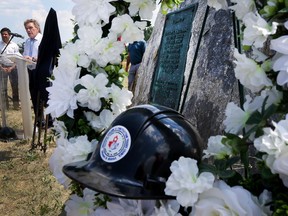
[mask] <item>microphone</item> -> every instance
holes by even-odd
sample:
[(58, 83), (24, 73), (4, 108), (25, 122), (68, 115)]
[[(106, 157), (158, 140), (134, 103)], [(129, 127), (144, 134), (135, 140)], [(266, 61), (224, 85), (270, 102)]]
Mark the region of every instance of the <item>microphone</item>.
[(24, 39), (24, 36), (21, 35), (17, 33), (11, 33), (9, 34), (15, 37), (19, 37), (23, 39)]

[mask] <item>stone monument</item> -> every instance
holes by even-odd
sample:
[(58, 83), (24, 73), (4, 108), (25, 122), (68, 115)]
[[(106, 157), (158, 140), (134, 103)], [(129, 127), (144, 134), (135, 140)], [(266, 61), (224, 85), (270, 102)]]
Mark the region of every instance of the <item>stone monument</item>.
[[(233, 66), (233, 53), (234, 49), (237, 44), (237, 38), (234, 30), (235, 22), (232, 15), (229, 11), (221, 10), (216, 12), (213, 8), (209, 8), (206, 1), (201, 0), (186, 0), (180, 7), (170, 12), (165, 16), (159, 11), (150, 40), (148, 41), (146, 51), (141, 65), (138, 71), (138, 75), (137, 82), (133, 99), (133, 105), (149, 103), (162, 105), (170, 107), (182, 113), (194, 126), (198, 131), (204, 142), (207, 143), (208, 138), (213, 135), (223, 134), (223, 127), (222, 123), (225, 117), (225, 110), (227, 103), (232, 101), (239, 105), (240, 101), (238, 83), (234, 75)], [(184, 22), (185, 27), (179, 30), (177, 26), (173, 27), (169, 18), (177, 13), (184, 14), (182, 17), (177, 15), (171, 22)], [(184, 17), (190, 17), (186, 20), (183, 20)]]

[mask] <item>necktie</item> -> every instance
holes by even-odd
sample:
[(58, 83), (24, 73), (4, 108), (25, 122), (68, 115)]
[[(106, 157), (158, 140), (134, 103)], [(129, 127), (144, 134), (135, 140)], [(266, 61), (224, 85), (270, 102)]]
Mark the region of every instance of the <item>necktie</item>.
[(30, 43), (29, 56), (33, 57), (32, 56), (33, 52), (33, 48), (35, 39), (30, 39)]

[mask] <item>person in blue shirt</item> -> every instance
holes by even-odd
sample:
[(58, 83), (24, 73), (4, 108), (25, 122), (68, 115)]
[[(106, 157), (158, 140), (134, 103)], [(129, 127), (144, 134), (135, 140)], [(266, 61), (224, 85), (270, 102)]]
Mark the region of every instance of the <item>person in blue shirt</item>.
[[(128, 78), (128, 90), (132, 91), (133, 93), (135, 86), (135, 77), (137, 73), (137, 71), (142, 61), (143, 56), (146, 48), (146, 44), (145, 41), (134, 41), (134, 42), (129, 44), (128, 47), (128, 54), (126, 67), (126, 71), (128, 71), (129, 66), (130, 66)], [(130, 65), (131, 63), (131, 67)]]
[(28, 69), (29, 83), (29, 89), (32, 103), (35, 116), (38, 114), (38, 118), (39, 118), (40, 113), (38, 113), (37, 96), (36, 86), (39, 82), (35, 79), (36, 75), (36, 65), (38, 58), (38, 51), (43, 35), (42, 37), (40, 26), (38, 21), (34, 19), (27, 19), (24, 23), (24, 25), (28, 38), (25, 42), (24, 45), (23, 57), (27, 59), (35, 63), (36, 64), (29, 64), (27, 65)]

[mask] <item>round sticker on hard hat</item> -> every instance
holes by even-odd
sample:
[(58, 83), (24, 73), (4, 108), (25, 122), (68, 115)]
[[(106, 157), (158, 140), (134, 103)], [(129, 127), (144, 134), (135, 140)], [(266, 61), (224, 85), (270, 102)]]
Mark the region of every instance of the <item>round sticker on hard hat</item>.
[(122, 159), (128, 152), (130, 148), (131, 144), (131, 137), (129, 132), (125, 127), (118, 125), (113, 127), (108, 131), (103, 140), (100, 149), (100, 155), (102, 159), (106, 162), (111, 163), (116, 162)]

